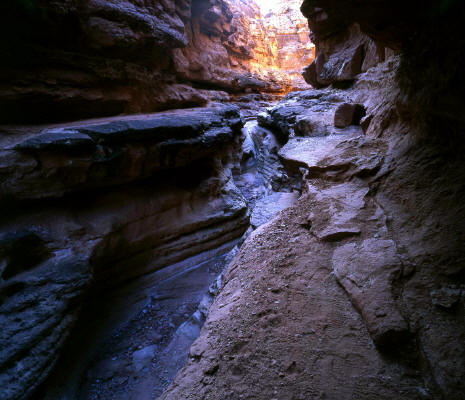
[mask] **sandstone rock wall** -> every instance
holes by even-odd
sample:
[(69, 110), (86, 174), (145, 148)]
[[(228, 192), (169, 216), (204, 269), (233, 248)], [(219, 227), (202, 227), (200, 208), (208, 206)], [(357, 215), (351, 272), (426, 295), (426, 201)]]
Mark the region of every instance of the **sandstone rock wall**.
[[(370, 2), (363, 0), (352, 2), (349, 6), (336, 0), (304, 0), (301, 8), (303, 13), (308, 19), (310, 28), (313, 33), (312, 39), (318, 48), (315, 62), (307, 68), (305, 75), (307, 81), (316, 87), (346, 80), (351, 80), (359, 73), (394, 54), (401, 52), (402, 56), (398, 79), (403, 92), (409, 99), (409, 106), (420, 121), (425, 121), (422, 130), (424, 134), (446, 142), (453, 137), (461, 140), (460, 132), (465, 126), (463, 118), (463, 102), (460, 89), (464, 86), (463, 75), (456, 67), (462, 63), (465, 57), (464, 46), (456, 41), (445, 46), (442, 37), (464, 38), (462, 21), (465, 17), (465, 5), (459, 1), (440, 2), (433, 0), (422, 1), (416, 0), (390, 2), (382, 0), (376, 1), (376, 8)], [(441, 133), (444, 127), (448, 134)]]
[[(388, 58), (395, 53), (381, 41), (376, 41), (360, 29), (361, 14), (352, 21), (345, 15), (346, 8), (330, 9), (335, 15), (328, 16), (327, 8), (322, 8), (318, 2), (305, 1), (302, 5), (302, 11), (307, 18), (312, 32), (312, 39), (316, 45), (316, 58), (305, 70), (303, 75), (306, 81), (316, 88), (324, 87), (334, 83), (344, 85), (344, 83), (353, 81), (358, 75)], [(394, 43), (388, 43), (390, 47), (395, 47)]]
[(280, 92), (285, 91), (289, 88), (290, 84), (286, 76), (278, 72), (275, 59), (274, 42), (265, 40), (266, 33), (260, 19), (261, 15), (258, 6), (253, 2), (240, 1), (236, 0), (232, 1), (227, 0), (220, 4), (212, 4), (200, 1), (193, 1), (192, 6), (193, 22), (189, 29), (189, 45), (185, 47), (174, 51), (174, 66), (181, 80), (189, 81), (204, 87), (216, 87), (232, 92), (250, 91), (271, 92)]
[(307, 88), (301, 74), (304, 67), (308, 66), (312, 62), (315, 57), (315, 48), (310, 39), (310, 32), (307, 21), (300, 11), (301, 0), (293, 0), (272, 9), (264, 15), (265, 25), (268, 35), (276, 37), (278, 50), (277, 48), (278, 65), (281, 70), (286, 72), (291, 77), (294, 88)]
[(2, 51), (0, 87), (0, 122), (58, 121), (109, 115), (146, 112), (205, 104), (212, 97), (226, 99), (227, 95), (211, 90), (233, 92), (255, 91), (285, 93), (292, 85), (286, 74), (279, 71), (281, 67), (278, 42), (261, 19), (260, 8), (253, 2), (238, 0), (214, 0), (152, 1), (120, 0), (113, 2), (100, 0), (84, 1), (70, 0), (65, 2), (24, 0), (19, 2), (8, 2), (1, 5), (1, 31), (0, 47)]
[[(259, 121), (273, 130), (283, 144), (277, 153), (290, 176), (299, 175), (303, 185), (302, 195), (297, 203), (251, 234), (226, 272), (222, 289), (213, 304), (201, 334), (191, 348), (189, 361), (161, 399), (281, 398), (286, 399), (324, 398), (329, 399), (354, 398), (366, 400), (381, 399), (459, 399), (463, 397), (465, 370), (462, 320), (464, 316), (463, 243), (465, 218), (463, 180), (465, 169), (463, 161), (445, 148), (418, 139), (417, 126), (404, 118), (406, 105), (396, 82), (399, 60), (395, 57), (361, 74), (350, 89), (319, 89), (290, 94)], [(366, 114), (361, 124), (351, 118), (347, 126), (334, 126), (335, 116), (350, 104), (364, 106)]]

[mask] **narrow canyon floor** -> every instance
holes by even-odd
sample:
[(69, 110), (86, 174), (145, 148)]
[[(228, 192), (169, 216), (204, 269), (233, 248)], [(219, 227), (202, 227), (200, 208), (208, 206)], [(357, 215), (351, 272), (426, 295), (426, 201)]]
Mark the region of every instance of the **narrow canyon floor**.
[[(53, 226), (55, 260), (75, 254), (75, 243), (57, 242), (62, 235), (79, 238), (94, 269), (90, 289), (74, 319), (72, 332), (52, 372), (36, 393), (37, 398), (97, 400), (208, 399), (406, 399), (459, 399), (463, 388), (464, 355), (463, 300), (465, 290), (460, 252), (465, 207), (453, 208), (464, 195), (460, 159), (444, 158), (442, 151), (403, 134), (403, 122), (392, 123), (393, 83), (398, 60), (394, 57), (369, 71), (349, 89), (332, 88), (291, 92), (279, 101), (266, 95), (246, 95), (231, 104), (129, 117), (119, 117), (41, 128), (43, 133), (32, 138), (27, 127), (9, 147), (14, 157), (28, 157), (29, 151), (42, 161), (31, 176), (19, 169), (3, 186), (24, 199), (36, 197), (42, 182), (64, 176), (47, 188), (52, 193), (72, 191), (82, 183), (81, 168), (98, 167), (98, 181), (124, 185), (105, 191), (103, 203), (91, 197), (74, 208), (73, 224), (63, 222), (52, 201), (43, 209), (30, 209)], [(60, 306), (71, 289), (78, 292), (87, 278), (58, 269), (51, 276), (34, 271), (12, 271), (14, 278), (9, 285), (20, 306), (5, 301), (2, 310), (13, 318), (9, 330), (17, 332), (14, 316), (24, 312), (21, 304), (29, 304), (55, 319), (57, 303), (66, 321), (74, 305)], [(52, 307), (46, 309), (34, 298), (11, 285), (39, 284)], [(143, 187), (126, 182), (151, 170), (159, 171), (159, 180), (142, 181)], [(16, 346), (31, 346), (31, 337), (45, 338), (39, 323)], [(212, 161), (201, 161), (189, 172), (193, 142), (200, 158), (214, 154)], [(63, 163), (54, 153), (58, 147), (70, 152), (74, 161)], [(71, 286), (58, 286), (56, 299), (49, 297), (48, 286), (71, 279)], [(113, 176), (114, 165), (126, 166), (128, 154), (131, 167), (124, 176)], [(82, 147), (91, 146), (99, 142), (95, 155), (81, 158)], [(31, 352), (31, 363), (45, 362), (44, 353)], [(20, 186), (24, 175), (37, 185)], [(93, 171), (83, 183), (92, 187)], [(21, 161), (26, 172), (33, 161)], [(11, 219), (13, 228), (22, 221)]]
[[(187, 360), (189, 348), (199, 334), (211, 303), (222, 285), (222, 274), (237, 252), (239, 247), (252, 230), (267, 222), (279, 211), (293, 204), (299, 196), (300, 187), (293, 187), (288, 179), (284, 181), (285, 169), (275, 153), (279, 146), (274, 134), (257, 124), (257, 114), (276, 104), (280, 97), (254, 94), (239, 97), (236, 103), (240, 108), (245, 123), (235, 157), (238, 161), (233, 171), (234, 181), (247, 202), (250, 219), (250, 228), (240, 239), (208, 252), (207, 256), (194, 258), (162, 270), (153, 285), (153, 278), (127, 284), (107, 294), (97, 293), (94, 301), (90, 298), (55, 370), (38, 395), (45, 399), (71, 398), (86, 399), (154, 399), (161, 395)], [(130, 118), (98, 119), (80, 122), (79, 126), (119, 123)], [(67, 129), (66, 124), (53, 129)], [(188, 111), (195, 116), (197, 110), (193, 109)], [(137, 119), (143, 121), (147, 118), (142, 115)], [(145, 286), (142, 294), (140, 286)]]
[[(251, 233), (226, 271), (221, 289), (213, 303), (199, 337), (190, 348), (188, 362), (160, 399), (266, 399), (281, 400), (314, 399), (460, 399), (463, 393), (464, 359), (463, 300), (464, 286), (456, 281), (463, 271), (459, 248), (463, 238), (463, 207), (458, 211), (453, 206), (464, 194), (461, 178), (464, 171), (459, 159), (445, 157), (441, 150), (401, 133), (405, 128), (401, 122), (393, 123), (391, 109), (396, 93), (392, 86), (396, 60), (392, 59), (369, 72), (349, 90), (312, 90), (289, 95), (280, 103), (258, 117), (259, 123), (275, 131), (278, 143), (269, 153), (277, 155), (286, 172), (284, 180), (301, 193), (297, 202)], [(358, 103), (365, 105), (364, 116), (355, 117)], [(450, 187), (450, 194), (439, 193), (436, 187)], [(279, 144), (279, 134), (287, 140)], [(278, 185), (279, 177), (270, 180)]]

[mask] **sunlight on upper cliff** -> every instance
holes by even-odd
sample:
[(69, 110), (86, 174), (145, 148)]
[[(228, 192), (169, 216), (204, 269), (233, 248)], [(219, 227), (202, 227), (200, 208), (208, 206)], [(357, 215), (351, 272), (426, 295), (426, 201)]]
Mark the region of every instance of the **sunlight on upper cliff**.
[(271, 10), (275, 10), (286, 3), (281, 0), (255, 0), (255, 1), (260, 8), (263, 13), (265, 13)]
[[(241, 2), (246, 3), (255, 8), (255, 20), (251, 25), (250, 33), (256, 46), (253, 50), (253, 59), (250, 64), (251, 68), (257, 72), (272, 71), (290, 81), (290, 89), (304, 89), (308, 87), (301, 75), (302, 69), (310, 64), (315, 57), (315, 48), (310, 39), (310, 33), (307, 20), (300, 11), (301, 0), (289, 0), (284, 2), (280, 0), (250, 0)], [(228, 0), (233, 2), (238, 0)]]

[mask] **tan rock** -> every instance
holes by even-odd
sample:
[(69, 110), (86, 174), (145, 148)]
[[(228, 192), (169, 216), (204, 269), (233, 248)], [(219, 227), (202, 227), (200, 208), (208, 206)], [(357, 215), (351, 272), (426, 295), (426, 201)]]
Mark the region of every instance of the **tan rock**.
[[(207, 100), (198, 87), (233, 92), (264, 92), (285, 93), (290, 90), (301, 67), (309, 63), (309, 47), (308, 30), (301, 15), (296, 19), (298, 2), (291, 3), (293, 8), (278, 17), (287, 23), (278, 29), (271, 26), (263, 19), (259, 8), (255, 3), (236, 0), (167, 0), (155, 3), (136, 0), (91, 0), (78, 7), (74, 0), (62, 3), (49, 0), (40, 3), (41, 12), (32, 17), (32, 22), (26, 17), (12, 28), (11, 36), (16, 38), (0, 68), (1, 75), (5, 77), (0, 98), (0, 122), (43, 122), (64, 121), (129, 113), (144, 113), (173, 108), (204, 105)], [(27, 49), (28, 58), (23, 57), (23, 49)], [(32, 31), (40, 28), (40, 36)]]

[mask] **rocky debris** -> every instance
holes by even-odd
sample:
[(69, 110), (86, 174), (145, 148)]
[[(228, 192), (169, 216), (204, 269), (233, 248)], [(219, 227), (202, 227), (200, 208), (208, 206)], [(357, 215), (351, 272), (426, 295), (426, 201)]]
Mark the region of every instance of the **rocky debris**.
[[(146, 300), (149, 290), (159, 282), (195, 266), (217, 259), (234, 248), (248, 227), (249, 217), (245, 200), (233, 182), (232, 173), (240, 146), (242, 121), (237, 108), (223, 106), (84, 122), (68, 126), (18, 128), (2, 137), (2, 203), (10, 212), (2, 218), (0, 229), (1, 252), (0, 269), (0, 316), (2, 323), (0, 369), (2, 399), (28, 398), (50, 373), (75, 327), (81, 325), (80, 338), (89, 336), (87, 330), (98, 320), (102, 328), (123, 309), (134, 309)], [(104, 304), (112, 304), (104, 314), (91, 318)], [(76, 343), (76, 349), (86, 345), (88, 339)], [(84, 349), (80, 356), (84, 361), (86, 353)], [(65, 362), (63, 372), (70, 371)], [(146, 347), (154, 343), (141, 343)]]
[(148, 367), (155, 355), (157, 349), (157, 345), (152, 345), (141, 349), (134, 352), (132, 357), (133, 359), (133, 365), (137, 373)]
[[(359, 119), (354, 114), (362, 115), (360, 111), (355, 113), (354, 109), (362, 110), (363, 106), (358, 106), (348, 97), (346, 92), (339, 90), (309, 90), (287, 95), (280, 103), (258, 116), (258, 121), (261, 126), (269, 128), (279, 140), (276, 147), (279, 160), (285, 168), (285, 174), (291, 183), (300, 182), (305, 174), (310, 174), (314, 177), (322, 173), (335, 179), (340, 175), (370, 174), (381, 166), (382, 156), (378, 153), (377, 146), (386, 146), (381, 143), (366, 143), (361, 136), (363, 131), (360, 126), (352, 124), (341, 128), (334, 126), (334, 116), (339, 108), (345, 104), (353, 108), (352, 118)], [(357, 152), (352, 151), (354, 146), (358, 148)]]
[[(336, 110), (341, 104), (349, 101), (344, 92), (328, 90), (324, 91), (314, 90), (308, 90), (289, 94), (280, 103), (268, 110), (266, 114), (259, 116), (258, 120), (260, 125), (270, 129), (277, 135), (280, 140), (285, 142), (287, 138), (295, 135), (300, 136), (323, 136), (347, 132), (334, 125), (334, 117)], [(353, 127), (353, 132), (360, 132), (359, 128)]]
[(241, 115), (248, 121), (256, 121), (256, 115), (266, 108), (277, 103), (283, 96), (279, 94), (263, 93), (252, 93), (238, 96), (234, 96), (232, 101), (239, 107), (241, 111)]
[(448, 288), (446, 287), (431, 291), (431, 299), (433, 304), (437, 306), (442, 307), (446, 309), (449, 309), (456, 305), (461, 299), (463, 295), (464, 291), (463, 289), (450, 287)]
[[(198, 338), (202, 327), (205, 321), (210, 307), (221, 286), (223, 267), (219, 274), (209, 287), (207, 292), (202, 296), (194, 313), (184, 322), (180, 325), (174, 333), (170, 341), (162, 353), (158, 362), (163, 370), (163, 375), (166, 380), (166, 384), (157, 388), (158, 394), (161, 394), (177, 373), (183, 366), (187, 360), (192, 343)], [(237, 252), (238, 248), (236, 246), (227, 256), (225, 260), (224, 266), (227, 266)]]

